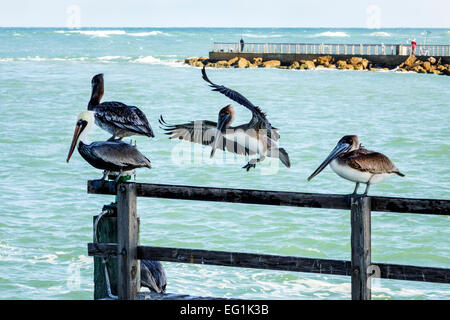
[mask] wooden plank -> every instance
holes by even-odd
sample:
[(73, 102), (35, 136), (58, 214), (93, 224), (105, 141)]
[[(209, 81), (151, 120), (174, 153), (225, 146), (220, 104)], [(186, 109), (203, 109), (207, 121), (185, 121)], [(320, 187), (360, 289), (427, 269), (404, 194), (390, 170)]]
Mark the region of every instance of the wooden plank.
[(161, 247), (138, 246), (138, 259), (148, 259), (162, 261), (184, 263), (201, 264), (225, 266), (231, 267), (252, 268), (276, 270), (313, 273), (317, 273), (339, 275), (350, 275), (351, 270), (349, 261), (297, 257), (261, 254), (204, 250), (198, 249), (188, 249)]
[(117, 217), (118, 239), (118, 247), (120, 254), (118, 261), (118, 296), (119, 300), (134, 300), (140, 288), (140, 267), (137, 258), (137, 250), (139, 235), (139, 229), (136, 208), (136, 189), (134, 184), (128, 184), (120, 183), (118, 187), (117, 198)]
[[(112, 242), (115, 244), (117, 241), (117, 218), (115, 212), (111, 215), (106, 215), (102, 217), (98, 224), (97, 231), (98, 242)], [(107, 287), (104, 264), (101, 257), (94, 257), (94, 300), (109, 298)], [(112, 295), (117, 295), (117, 275), (118, 271), (117, 266), (117, 259), (116, 254), (117, 250), (115, 245), (113, 252), (103, 251), (101, 252), (111, 257), (106, 264), (109, 271), (110, 288)], [(97, 216), (93, 216), (93, 223), (95, 223)], [(97, 244), (93, 243), (93, 249), (96, 249)]]
[[(251, 266), (247, 265), (241, 260), (238, 265), (235, 257), (243, 253), (180, 248), (162, 247), (138, 246), (138, 259), (151, 259), (170, 262), (210, 264), (215, 265), (222, 265), (220, 260), (224, 260), (227, 266), (252, 268), (291, 271), (296, 271), (290, 267), (284, 268), (284, 260), (285, 256), (280, 256), (256, 254), (245, 254), (254, 256), (246, 259), (252, 260)], [(430, 267), (377, 263), (372, 262), (372, 266), (377, 266), (380, 270), (380, 278), (390, 279), (440, 283), (450, 283), (450, 269)], [(320, 267), (332, 261), (339, 265), (344, 264), (347, 269), (343, 275), (351, 275), (351, 262), (349, 261), (307, 258), (299, 257), (287, 257), (299, 260), (298, 265), (315, 263), (315, 267), (322, 273), (327, 274), (327, 269)], [(112, 243), (99, 244), (96, 248), (93, 243), (88, 243), (88, 256), (102, 255), (104, 252), (113, 253), (117, 253), (117, 245)], [(275, 256), (278, 262), (264, 267), (260, 265), (267, 263), (265, 262)], [(234, 256), (231, 266), (230, 254)], [(336, 270), (332, 269), (333, 274), (337, 274)], [(340, 266), (339, 271), (344, 269)], [(299, 272), (308, 272), (306, 271), (298, 271)]]
[[(136, 187), (137, 196), (144, 197), (162, 198), (188, 200), (211, 201), (252, 204), (272, 205), (305, 207), (331, 209), (350, 209), (350, 195), (308, 193), (241, 189), (221, 188), (190, 186), (158, 184), (130, 183), (125, 184), (134, 184)], [(407, 213), (433, 214), (442, 215), (450, 215), (450, 200), (383, 197), (371, 196), (372, 207), (372, 211)], [(104, 183), (99, 180), (92, 180), (88, 182), (88, 193), (101, 194), (108, 194), (112, 195), (116, 194), (116, 187), (114, 182), (110, 181)]]
[(368, 270), (371, 265), (371, 222), (370, 201), (370, 197), (360, 196), (353, 196), (351, 202), (351, 266), (352, 270), (351, 285), (351, 294), (352, 300), (371, 300), (370, 279), (368, 275)]

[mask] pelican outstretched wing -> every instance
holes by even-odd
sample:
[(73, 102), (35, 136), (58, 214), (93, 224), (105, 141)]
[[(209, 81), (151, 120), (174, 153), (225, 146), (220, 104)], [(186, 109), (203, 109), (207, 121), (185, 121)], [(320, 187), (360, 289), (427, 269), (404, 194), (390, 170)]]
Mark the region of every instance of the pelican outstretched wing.
[[(165, 122), (162, 116), (160, 116), (159, 123), (161, 124), (161, 128), (166, 131), (165, 134), (170, 135), (170, 139), (180, 139), (209, 146), (214, 142), (216, 131), (217, 123), (212, 121), (204, 120), (199, 120), (181, 124), (170, 125)], [(244, 155), (254, 155), (255, 153), (249, 150), (249, 148), (240, 144), (235, 141), (226, 138), (222, 134), (218, 143), (217, 148), (223, 150), (234, 153)]]
[(138, 108), (134, 106), (129, 106), (117, 101), (112, 101), (108, 102), (104, 102), (94, 107), (95, 115), (96, 119), (102, 122), (116, 127), (134, 132), (138, 134), (154, 137), (153, 131), (144, 113)]
[(254, 116), (256, 116), (259, 120), (265, 127), (269, 131), (269, 135), (272, 130), (272, 127), (270, 123), (267, 119), (265, 114), (259, 107), (254, 105), (246, 98), (238, 92), (221, 85), (218, 85), (214, 83), (208, 78), (206, 74), (205, 67), (203, 67), (202, 72), (202, 76), (204, 80), (208, 82), (213, 89), (211, 91), (218, 91), (232, 100), (240, 104), (250, 110)]

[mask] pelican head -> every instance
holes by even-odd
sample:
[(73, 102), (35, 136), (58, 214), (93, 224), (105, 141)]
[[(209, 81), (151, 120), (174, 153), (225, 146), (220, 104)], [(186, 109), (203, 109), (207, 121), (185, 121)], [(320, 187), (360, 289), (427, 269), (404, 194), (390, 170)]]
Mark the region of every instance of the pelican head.
[(76, 146), (78, 145), (79, 141), (83, 139), (91, 129), (93, 124), (94, 120), (93, 112), (89, 111), (85, 111), (81, 113), (80, 113), (77, 119), (76, 125), (71, 145), (67, 158), (66, 162), (69, 162), (70, 159)]
[(91, 83), (92, 89), (91, 98), (89, 104), (89, 106), (95, 106), (99, 104), (101, 99), (102, 99), (104, 92), (104, 83), (103, 74), (97, 74), (92, 78)]
[(336, 146), (322, 163), (307, 180), (309, 181), (317, 175), (333, 160), (345, 153), (350, 152), (359, 148), (359, 138), (355, 135), (346, 135), (340, 139)]
[(230, 105), (228, 105), (223, 108), (220, 111), (218, 115), (218, 120), (216, 129), (216, 133), (214, 137), (214, 142), (211, 153), (210, 157), (212, 158), (214, 155), (219, 139), (220, 135), (224, 134), (226, 130), (230, 125), (234, 119), (235, 113), (234, 108)]

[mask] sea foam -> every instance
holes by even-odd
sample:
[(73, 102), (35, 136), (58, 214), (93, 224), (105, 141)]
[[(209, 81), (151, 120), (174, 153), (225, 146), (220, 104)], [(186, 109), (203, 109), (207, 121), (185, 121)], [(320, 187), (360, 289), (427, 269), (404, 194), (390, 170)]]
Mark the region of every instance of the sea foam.
[(313, 35), (312, 37), (350, 37), (347, 33), (338, 31), (336, 32), (326, 31), (328, 32), (324, 32)]
[(391, 34), (390, 34), (386, 32), (373, 32), (369, 34), (369, 36), (384, 37), (391, 37)]

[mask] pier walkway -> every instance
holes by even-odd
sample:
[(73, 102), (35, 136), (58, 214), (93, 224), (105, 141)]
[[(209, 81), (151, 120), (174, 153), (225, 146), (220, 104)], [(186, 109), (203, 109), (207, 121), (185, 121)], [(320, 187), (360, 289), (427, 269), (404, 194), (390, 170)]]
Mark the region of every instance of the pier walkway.
[[(210, 60), (228, 60), (234, 57), (242, 57), (249, 60), (257, 57), (261, 57), (265, 60), (278, 60), (286, 64), (294, 61), (315, 59), (320, 56), (329, 55), (338, 60), (356, 56), (364, 58), (376, 63), (388, 65), (397, 65), (404, 61), (412, 52), (411, 45), (395, 44), (335, 44), (293, 43), (244, 43), (243, 48), (240, 43), (228, 42), (212, 42), (212, 49), (209, 53)], [(441, 59), (442, 63), (450, 63), (450, 45), (417, 45), (415, 52), (416, 57), (421, 60), (425, 60), (431, 56), (437, 59)]]

